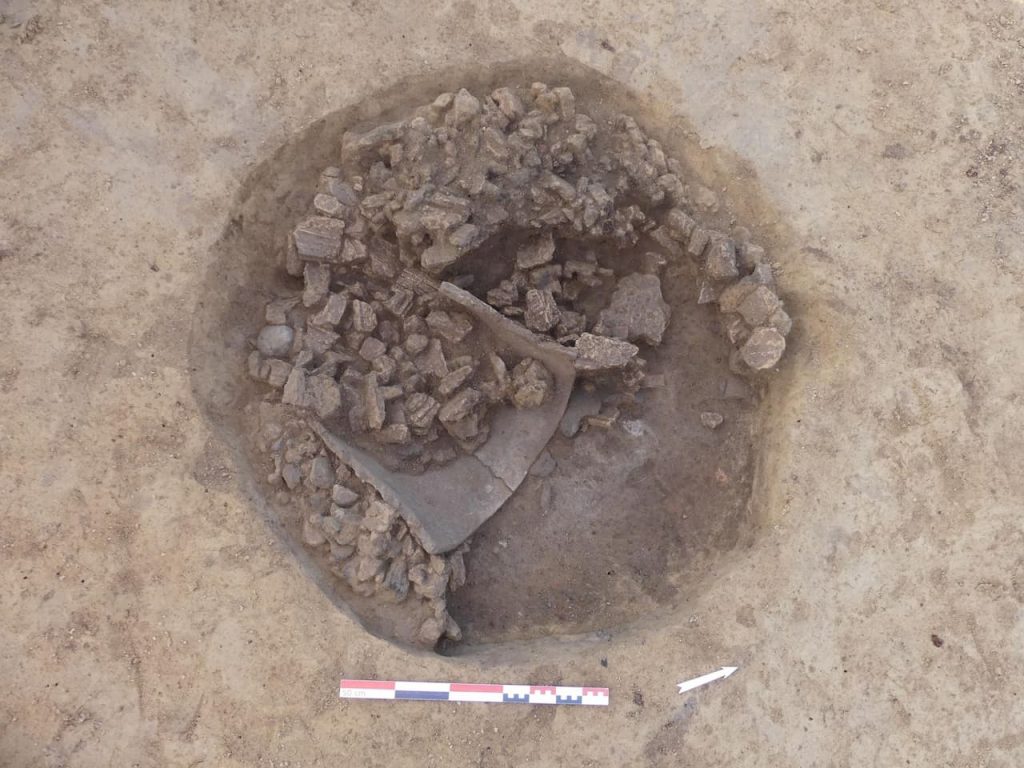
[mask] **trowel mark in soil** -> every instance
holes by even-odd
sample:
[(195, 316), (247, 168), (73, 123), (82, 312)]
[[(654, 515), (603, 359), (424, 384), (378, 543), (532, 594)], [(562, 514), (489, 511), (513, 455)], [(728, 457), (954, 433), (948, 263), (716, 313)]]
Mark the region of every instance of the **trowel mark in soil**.
[[(514, 494), (562, 418), (574, 385), (590, 403), (567, 432), (617, 428), (646, 447), (606, 444), (597, 459), (614, 467), (608, 447), (636, 457), (657, 447), (643, 421), (653, 392), (673, 377), (672, 366), (653, 374), (673, 313), (664, 295), (680, 292), (662, 281), (696, 283), (696, 305), (718, 304), (729, 346), (716, 342), (732, 374), (751, 377), (779, 362), (791, 323), (775, 291), (771, 266), (758, 245), (700, 224), (682, 168), (627, 115), (596, 121), (578, 108), (573, 90), (536, 83), (529, 88), (500, 88), (481, 98), (465, 90), (442, 95), (402, 119), (344, 135), (339, 166), (324, 168), (308, 216), (297, 222), (284, 257), (284, 268), (302, 283), (270, 300), (249, 358), (249, 375), (268, 387), (258, 410), (261, 447), (268, 455), (277, 502), (302, 522), (303, 538), (352, 595), (368, 598), (360, 607), (385, 615), (397, 639), (433, 646), (441, 637), (458, 641), (462, 632), (447, 611), (448, 592), (467, 582), (463, 559), (471, 533)], [(511, 564), (504, 576), (512, 583), (533, 567), (526, 559)], [(670, 423), (677, 403), (663, 398), (653, 412)], [(698, 423), (708, 430), (721, 425), (722, 414), (708, 410)], [(642, 518), (646, 511), (623, 500), (620, 514)], [(565, 544), (585, 554), (592, 545), (585, 540)], [(731, 475), (720, 466), (714, 480), (727, 484)], [(574, 520), (557, 522), (565, 532), (577, 529)], [(666, 498), (674, 483), (657, 480)]]

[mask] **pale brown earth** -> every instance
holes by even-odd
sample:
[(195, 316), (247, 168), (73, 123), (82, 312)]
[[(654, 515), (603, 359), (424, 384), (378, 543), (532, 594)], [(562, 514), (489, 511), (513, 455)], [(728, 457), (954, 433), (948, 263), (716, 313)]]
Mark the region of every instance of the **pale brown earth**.
[[(139, 0), (122, 4), (8, 2), (0, 12), (0, 279), (3, 285), (0, 410), (0, 764), (15, 766), (581, 765), (604, 766), (1017, 766), (1024, 760), (1022, 477), (1022, 231), (1021, 178), (1024, 8), (1015, 2), (705, 4), (394, 3), (385, 5), (167, 4)], [(246, 492), (246, 470), (206, 419), (194, 391), (190, 331), (217, 287), (211, 256), (252, 173), (315, 122), (357, 104), (371, 120), (373, 94), (422, 94), (511, 74), (555, 81), (561, 56), (638, 95), (638, 111), (726, 199), (784, 269), (780, 288), (796, 321), (787, 354), (745, 436), (721, 431), (700, 438), (746, 439), (753, 449), (753, 493), (741, 519), (691, 529), (669, 514), (712, 492), (678, 480), (656, 511), (637, 504), (620, 514), (661, 516), (681, 541), (705, 540), (689, 565), (669, 563), (674, 595), (639, 588), (648, 608), (589, 624), (591, 608), (565, 609), (553, 637), (540, 610), (519, 641), (467, 644), (454, 658), (410, 652), (369, 635), (320, 591)], [(581, 683), (611, 687), (609, 709), (338, 702), (340, 676)], [(673, 684), (727, 663), (741, 667), (731, 679), (681, 698)]]

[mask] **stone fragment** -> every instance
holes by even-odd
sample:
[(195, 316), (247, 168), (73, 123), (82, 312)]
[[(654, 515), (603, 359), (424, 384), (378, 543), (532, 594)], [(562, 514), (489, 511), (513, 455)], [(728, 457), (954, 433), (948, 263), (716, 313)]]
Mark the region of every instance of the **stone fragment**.
[(514, 283), (508, 280), (503, 280), (496, 288), (492, 289), (487, 292), (487, 302), (494, 307), (501, 308), (513, 305), (519, 300), (519, 292)]
[(348, 210), (337, 198), (330, 194), (326, 193), (318, 193), (314, 198), (313, 202), (314, 208), (319, 215), (339, 219), (344, 219)]
[(307, 546), (314, 547), (318, 547), (324, 544), (327, 540), (319, 526), (308, 518), (304, 520), (302, 532), (303, 541)]
[(548, 263), (552, 260), (555, 249), (553, 238), (549, 231), (544, 234), (532, 238), (519, 248), (516, 258), (516, 268), (523, 270), (528, 270)]
[(283, 387), (287, 381), (292, 369), (292, 365), (282, 360), (267, 360), (267, 365), (269, 369), (266, 379), (267, 383), (273, 387), (279, 389)]
[(711, 411), (705, 411), (700, 414), (700, 420), (703, 426), (712, 430), (716, 429), (724, 422), (724, 417), (719, 413)]
[(449, 237), (449, 243), (453, 247), (461, 254), (468, 251), (480, 243), (481, 239), (481, 231), (479, 227), (473, 224), (467, 223), (461, 225), (452, 231)]
[(471, 321), (465, 314), (440, 310), (433, 310), (426, 316), (426, 323), (432, 332), (452, 343), (461, 342), (470, 332), (473, 326)]
[(303, 407), (307, 405), (306, 374), (302, 368), (296, 366), (293, 367), (285, 384), (282, 395), (282, 403), (295, 406)]
[(437, 393), (443, 397), (448, 397), (458, 389), (469, 377), (473, 372), (473, 367), (469, 365), (465, 365), (451, 371), (447, 376), (442, 378), (437, 387)]
[(304, 221), (295, 229), (293, 235), (296, 251), (300, 259), (310, 261), (336, 261), (340, 251), (346, 223), (335, 218), (320, 216), (314, 216)]
[(634, 273), (621, 279), (612, 296), (609, 307), (601, 311), (595, 330), (597, 334), (631, 341), (638, 340), (653, 345), (660, 344), (670, 316), (669, 306), (662, 297), (660, 280), (657, 275)]
[(599, 335), (583, 333), (576, 342), (575, 347), (577, 354), (575, 365), (577, 370), (583, 372), (596, 372), (607, 371), (624, 368), (636, 359), (639, 351), (638, 347), (628, 342)]
[(424, 393), (414, 392), (408, 396), (405, 402), (405, 413), (408, 424), (416, 429), (424, 430), (429, 429), (440, 409), (439, 401)]
[(781, 303), (773, 291), (766, 286), (760, 285), (754, 288), (739, 304), (736, 310), (741, 314), (746, 322), (752, 326), (759, 326), (768, 324), (768, 320), (776, 311), (781, 309)]
[(785, 337), (775, 328), (762, 327), (754, 329), (750, 337), (740, 349), (740, 355), (744, 363), (754, 370), (762, 370), (770, 368), (776, 365), (780, 359), (785, 349)]
[(425, 349), (429, 343), (429, 338), (425, 335), (417, 333), (412, 333), (405, 339), (405, 350), (411, 355), (417, 355)]
[(762, 246), (747, 242), (737, 245), (737, 259), (739, 264), (744, 271), (748, 273), (754, 271), (756, 267), (765, 263), (765, 251)]
[(309, 484), (314, 488), (321, 489), (327, 489), (332, 487), (334, 482), (334, 471), (330, 461), (326, 456), (321, 455), (313, 459), (311, 463), (308, 479)]
[(517, 120), (525, 114), (525, 109), (521, 100), (513, 90), (504, 86), (494, 91), (491, 95), (502, 113), (511, 120)]
[(482, 399), (481, 392), (471, 388), (466, 388), (447, 401), (438, 413), (439, 420), (447, 426), (463, 419), (470, 415)]
[(340, 409), (342, 402), (340, 387), (333, 378), (325, 375), (313, 375), (306, 378), (306, 403), (314, 409), (318, 416), (322, 419), (328, 418), (336, 413)]
[(729, 238), (720, 237), (713, 240), (707, 250), (704, 265), (704, 271), (708, 278), (715, 280), (725, 280), (739, 276), (736, 260), (735, 243)]
[(758, 285), (749, 278), (745, 278), (737, 282), (733, 283), (722, 289), (718, 296), (718, 305), (721, 312), (726, 313), (734, 313), (739, 311), (739, 307), (747, 297)]
[(386, 417), (386, 406), (385, 401), (379, 390), (376, 374), (371, 373), (365, 376), (363, 387), (363, 412), (368, 429), (379, 430), (384, 424)]
[(481, 105), (479, 100), (463, 87), (454, 97), (451, 114), (455, 126), (461, 127), (481, 113)]
[(343, 294), (331, 293), (328, 297), (324, 306), (317, 314), (313, 316), (311, 322), (316, 325), (334, 328), (341, 322), (348, 306), (348, 297)]
[(388, 531), (397, 518), (397, 513), (395, 509), (383, 501), (379, 500), (375, 500), (368, 505), (363, 522), (363, 527), (372, 532), (384, 533)]
[(556, 326), (560, 318), (560, 311), (551, 292), (532, 288), (526, 292), (526, 307), (524, 319), (526, 326), (532, 330), (544, 333), (548, 332)]
[(352, 237), (346, 238), (340, 254), (340, 262), (345, 265), (349, 266), (357, 264), (366, 260), (367, 256), (367, 249), (365, 244), (359, 240)]
[(294, 340), (294, 332), (292, 328), (286, 325), (268, 325), (263, 328), (258, 335), (256, 345), (260, 353), (267, 357), (283, 357), (289, 354)]
[(282, 466), (281, 473), (282, 478), (289, 490), (293, 490), (298, 487), (302, 479), (300, 466), (292, 463), (287, 463)]
[(384, 587), (391, 591), (399, 602), (407, 598), (410, 587), (410, 583), (408, 577), (408, 566), (407, 561), (403, 558), (399, 558), (392, 561), (389, 566), (384, 579)]
[(316, 355), (323, 356), (337, 342), (339, 335), (333, 331), (313, 325), (309, 325), (306, 329), (303, 338), (303, 348)]
[(665, 221), (666, 230), (673, 239), (680, 243), (688, 243), (696, 225), (695, 221), (684, 210), (677, 208), (673, 208), (666, 214)]
[(362, 333), (371, 333), (377, 328), (377, 316), (375, 311), (371, 305), (364, 301), (357, 299), (352, 301), (352, 324), (353, 330)]
[(395, 288), (389, 297), (384, 303), (384, 308), (397, 317), (404, 317), (412, 304), (414, 299), (414, 295), (412, 291), (402, 288)]
[(369, 555), (362, 555), (358, 561), (357, 576), (358, 580), (362, 582), (375, 580), (379, 576), (383, 576), (386, 571), (386, 565), (383, 559)]
[(449, 370), (441, 343), (438, 339), (431, 339), (425, 351), (414, 359), (414, 363), (418, 371), (425, 376), (438, 381), (448, 374)]
[(460, 253), (459, 249), (448, 243), (439, 242), (433, 244), (424, 250), (420, 258), (420, 264), (427, 273), (434, 275), (438, 274), (458, 260)]
[(387, 352), (387, 348), (384, 342), (372, 336), (368, 336), (362, 343), (359, 349), (359, 356), (368, 362), (373, 361), (382, 356)]
[(345, 486), (340, 484), (335, 484), (332, 489), (332, 501), (337, 505), (341, 507), (349, 507), (356, 503), (360, 497), (356, 492)]
[[(768, 324), (776, 329), (784, 336), (788, 336), (792, 328), (792, 321), (788, 314), (780, 307), (772, 313), (768, 320)], [(270, 361), (272, 366), (274, 361)]]
[(552, 375), (543, 364), (534, 359), (526, 358), (514, 368), (511, 379), (512, 399), (517, 408), (535, 408), (540, 406), (549, 398), (554, 386), (554, 381)]
[(405, 424), (391, 424), (382, 428), (377, 434), (377, 438), (381, 443), (399, 445), (407, 444), (411, 438), (409, 426)]
[(706, 279), (702, 279), (699, 284), (698, 291), (697, 304), (702, 305), (715, 302), (718, 297), (718, 294), (714, 284)]
[(437, 644), (444, 630), (444, 621), (434, 617), (428, 617), (421, 625), (417, 633), (417, 640), (422, 644), (426, 646), (432, 647)]
[(331, 270), (329, 265), (315, 262), (307, 262), (303, 270), (305, 285), (302, 300), (305, 307), (312, 307), (327, 297), (331, 279)]
[(265, 318), (268, 325), (284, 325), (288, 323), (288, 313), (299, 301), (299, 297), (294, 297), (283, 299), (276, 299), (271, 301), (266, 305), (265, 314)]
[(710, 239), (710, 233), (702, 227), (697, 226), (692, 229), (687, 248), (687, 253), (694, 258), (699, 258), (703, 253)]

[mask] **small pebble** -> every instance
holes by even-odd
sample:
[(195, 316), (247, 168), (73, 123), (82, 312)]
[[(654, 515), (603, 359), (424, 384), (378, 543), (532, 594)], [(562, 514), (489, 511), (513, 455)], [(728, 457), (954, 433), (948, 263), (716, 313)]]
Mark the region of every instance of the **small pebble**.
[(718, 428), (724, 421), (723, 415), (719, 413), (710, 411), (705, 411), (700, 414), (701, 423), (707, 428), (713, 430)]

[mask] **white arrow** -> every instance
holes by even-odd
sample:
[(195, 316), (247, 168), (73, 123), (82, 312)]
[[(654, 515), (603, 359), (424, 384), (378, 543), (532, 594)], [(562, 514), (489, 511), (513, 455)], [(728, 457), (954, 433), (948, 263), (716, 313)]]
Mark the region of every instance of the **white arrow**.
[(692, 679), (678, 684), (680, 694), (697, 688), (719, 679), (725, 679), (737, 671), (738, 667), (733, 667), (723, 666), (719, 670)]

